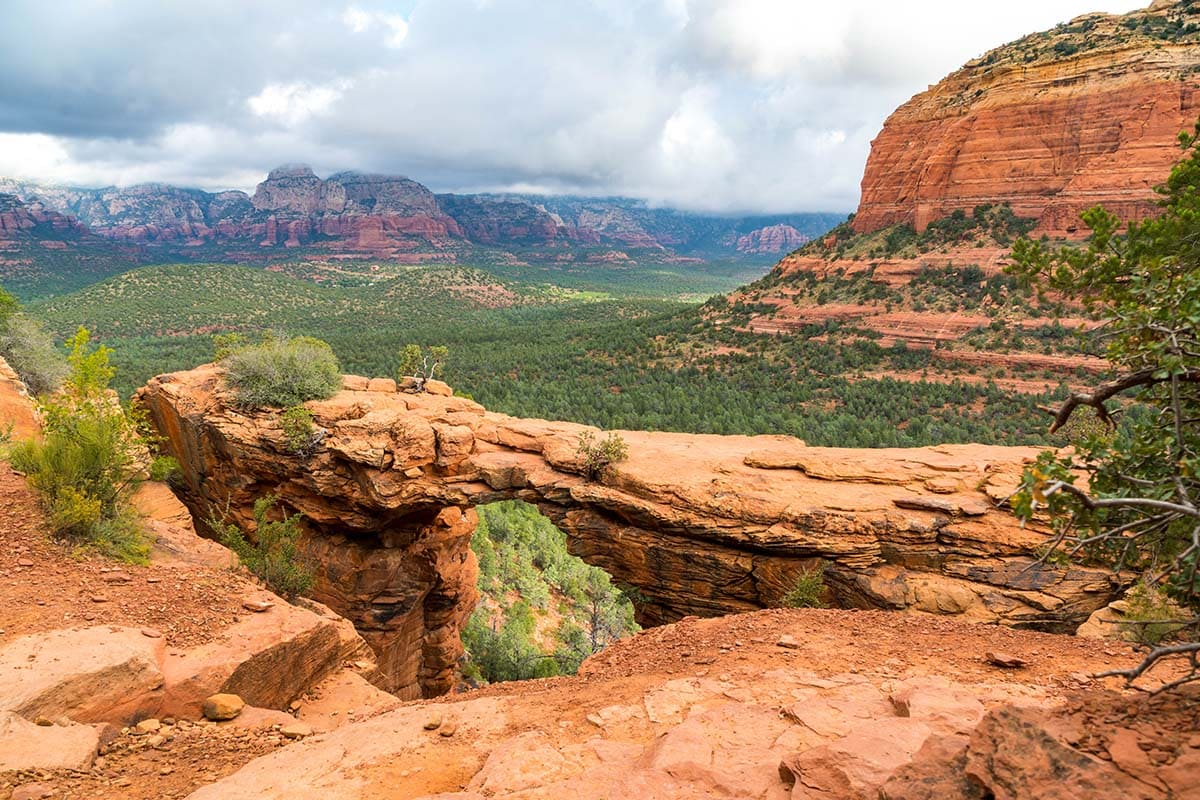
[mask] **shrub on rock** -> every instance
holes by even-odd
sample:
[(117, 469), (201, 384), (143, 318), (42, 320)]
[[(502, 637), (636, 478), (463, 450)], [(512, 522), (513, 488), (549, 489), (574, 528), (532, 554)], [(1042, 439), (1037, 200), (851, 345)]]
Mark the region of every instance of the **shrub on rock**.
[(289, 407), (311, 400), (328, 398), (341, 388), (342, 378), (340, 367), (331, 347), (321, 340), (309, 337), (270, 338), (258, 344), (235, 348), (221, 360), (227, 382), (234, 391), (239, 404), (249, 407)]

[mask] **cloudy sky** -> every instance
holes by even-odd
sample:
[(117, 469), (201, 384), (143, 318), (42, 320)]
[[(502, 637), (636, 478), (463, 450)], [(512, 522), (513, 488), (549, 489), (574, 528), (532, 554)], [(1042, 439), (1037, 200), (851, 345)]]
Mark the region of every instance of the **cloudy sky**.
[(835, 0), (207, 0), (1, 0), (0, 25), (0, 176), (91, 186), (161, 181), (210, 189), (252, 188), (273, 165), (308, 162), (322, 175), (344, 169), (403, 173), (441, 191), (512, 190), (631, 195), (666, 205), (709, 211), (847, 211), (854, 206), (869, 144), (891, 109), (959, 65), (997, 45), (1088, 11), (1128, 11), (1146, 3), (1109, 0), (1008, 0), (1004, 2)]

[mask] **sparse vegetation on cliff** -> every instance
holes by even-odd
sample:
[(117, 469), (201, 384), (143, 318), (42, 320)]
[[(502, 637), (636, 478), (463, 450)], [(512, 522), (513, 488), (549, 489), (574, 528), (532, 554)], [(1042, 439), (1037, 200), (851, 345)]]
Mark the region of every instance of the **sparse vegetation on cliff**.
[(282, 337), (270, 336), (260, 343), (235, 348), (220, 362), (225, 371), (226, 380), (235, 393), (238, 402), (248, 407), (289, 407), (306, 401), (327, 398), (341, 388), (342, 377), (337, 358), (328, 344), (312, 337)]
[(592, 480), (596, 480), (604, 476), (611, 466), (628, 458), (628, 445), (620, 435), (614, 432), (610, 432), (602, 438), (597, 438), (593, 432), (586, 431), (579, 436), (577, 453), (582, 461), (582, 469), (585, 476)]
[(61, 392), (38, 403), (44, 427), (42, 440), (21, 441), (11, 447), (10, 458), (16, 468), (27, 474), (29, 482), (40, 493), (54, 529), (62, 536), (121, 560), (144, 564), (149, 554), (150, 542), (128, 500), (150, 461), (142, 416), (137, 411), (123, 409), (108, 388), (115, 371), (109, 362), (110, 350), (102, 346), (90, 348), (88, 330), (81, 328), (70, 341), (69, 370)]
[[(1180, 136), (1187, 153), (1160, 189), (1164, 211), (1160, 217), (1129, 225), (1126, 236), (1119, 236), (1120, 220), (1100, 207), (1083, 215), (1093, 235), (1086, 246), (1052, 249), (1026, 239), (1016, 242), (1012, 272), (1025, 284), (1073, 298), (1106, 321), (1098, 331), (1117, 376), (1087, 392), (1073, 393), (1056, 413), (1052, 430), (1064, 426), (1079, 409), (1089, 409), (1118, 429), (1086, 437), (1071, 456), (1046, 452), (1026, 474), (1024, 485), (1013, 501), (1016, 512), (1026, 519), (1044, 509), (1055, 520), (1056, 546), (1072, 554), (1106, 560), (1117, 568), (1141, 572), (1150, 586), (1162, 588), (1195, 616), (1181, 620), (1188, 641), (1156, 647), (1139, 668), (1119, 673), (1133, 682), (1163, 658), (1176, 655), (1188, 658), (1192, 670), (1176, 684), (1200, 679), (1200, 433), (1200, 269), (1200, 123), (1194, 135)], [(1122, 413), (1132, 401), (1139, 413)], [(1079, 481), (1077, 471), (1087, 474), (1086, 486)]]
[(277, 502), (275, 497), (269, 495), (260, 498), (253, 504), (254, 530), (250, 538), (239, 527), (222, 519), (215, 512), (206, 523), (222, 543), (236, 554), (241, 565), (262, 581), (272, 591), (290, 601), (307, 592), (313, 585), (315, 574), (313, 567), (301, 554), (298, 543), (301, 534), (299, 514), (274, 519)]
[(24, 313), (15, 297), (0, 287), (0, 354), (25, 384), (31, 395), (41, 395), (54, 391), (60, 385), (68, 370), (67, 363), (50, 336), (38, 322)]
[(316, 426), (313, 414), (303, 406), (297, 405), (289, 408), (282, 413), (279, 419), (281, 428), (284, 433), (288, 451), (301, 456), (311, 455), (324, 439), (324, 432)]
[(449, 355), (449, 349), (445, 346), (425, 346), (409, 343), (401, 350), (398, 371), (398, 378), (402, 386), (410, 386), (412, 391), (424, 391), (425, 384), (430, 380), (438, 378), (443, 374), (445, 365)]
[(782, 599), (782, 606), (790, 608), (820, 608), (825, 607), (824, 596), (825, 589), (824, 574), (826, 567), (825, 562), (821, 561), (812, 566), (799, 572), (792, 586)]

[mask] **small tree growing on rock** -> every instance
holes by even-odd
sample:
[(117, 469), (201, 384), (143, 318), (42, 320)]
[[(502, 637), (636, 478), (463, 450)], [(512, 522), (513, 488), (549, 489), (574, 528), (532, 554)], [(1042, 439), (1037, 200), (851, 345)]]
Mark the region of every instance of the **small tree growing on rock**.
[(420, 345), (409, 343), (401, 350), (398, 371), (398, 381), (403, 389), (413, 392), (423, 392), (427, 382), (441, 376), (449, 354), (448, 348), (444, 346), (432, 346), (424, 348)]
[(582, 458), (582, 468), (585, 476), (592, 480), (596, 480), (603, 476), (612, 465), (628, 459), (628, 446), (621, 436), (614, 432), (610, 432), (602, 439), (598, 439), (592, 431), (585, 431), (579, 435), (577, 454)]
[(262, 581), (272, 591), (291, 602), (312, 588), (315, 577), (315, 571), (299, 549), (301, 515), (297, 514), (275, 520), (270, 517), (278, 501), (273, 495), (258, 498), (254, 505), (255, 532), (252, 540), (237, 526), (222, 519), (214, 511), (207, 523), (222, 543), (236, 554), (241, 564)]

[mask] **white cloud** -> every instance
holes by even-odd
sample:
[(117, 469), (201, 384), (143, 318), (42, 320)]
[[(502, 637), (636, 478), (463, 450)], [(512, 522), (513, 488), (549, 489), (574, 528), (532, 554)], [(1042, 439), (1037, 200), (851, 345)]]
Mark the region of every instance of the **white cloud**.
[(275, 119), (289, 126), (294, 126), (313, 116), (327, 112), (330, 108), (352, 84), (346, 80), (333, 85), (313, 86), (304, 83), (268, 84), (257, 94), (247, 99), (246, 104), (255, 115)]
[(402, 45), (408, 34), (408, 23), (402, 15), (393, 13), (381, 12), (368, 12), (357, 6), (351, 5), (344, 10), (341, 16), (341, 22), (355, 34), (365, 33), (375, 28), (379, 28), (385, 33), (384, 42), (389, 48), (397, 48)]
[(363, 33), (370, 29), (372, 22), (372, 15), (355, 6), (348, 6), (344, 11), (341, 17), (342, 22), (354, 33)]

